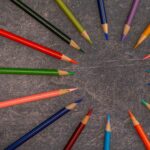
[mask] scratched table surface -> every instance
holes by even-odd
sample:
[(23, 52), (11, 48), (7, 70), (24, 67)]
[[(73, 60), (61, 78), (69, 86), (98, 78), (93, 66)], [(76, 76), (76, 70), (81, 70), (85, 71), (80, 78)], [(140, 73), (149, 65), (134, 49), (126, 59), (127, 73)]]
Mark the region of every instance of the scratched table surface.
[(144, 98), (149, 102), (149, 95), (150, 87), (143, 85), (150, 81), (150, 75), (146, 75), (144, 72), (145, 69), (150, 69), (150, 62), (141, 60), (146, 53), (150, 52), (150, 40), (145, 41), (136, 51), (133, 47), (138, 38), (150, 20), (149, 12), (150, 12), (150, 0), (142, 0), (138, 11), (135, 18), (130, 32), (128, 38), (125, 42), (120, 42), (120, 38), (124, 23), (126, 17), (130, 8), (132, 0), (105, 0), (109, 23), (110, 41), (105, 41), (103, 33), (101, 29), (99, 15), (96, 0), (64, 0), (69, 6), (80, 20), (85, 27), (93, 41), (92, 47), (83, 39), (57, 5), (53, 0), (22, 0), (44, 17), (60, 28), (77, 41), (86, 52), (85, 55), (73, 49), (39, 23), (8, 0), (0, 0), (0, 27), (49, 47), (56, 49), (70, 57), (75, 59), (80, 62), (79, 65), (74, 65), (60, 61), (22, 45), (1, 37), (0, 38), (0, 67), (19, 67), (42, 68), (56, 68), (71, 71), (75, 71), (76, 75), (68, 77), (64, 77), (13, 75), (0, 75), (0, 99), (1, 101), (51, 90), (63, 88), (79, 87), (78, 91), (59, 97), (39, 102), (30, 103), (7, 108), (0, 110), (0, 150), (4, 148), (54, 113), (66, 105), (83, 96), (84, 100), (76, 110), (71, 112), (63, 117), (30, 140), (17, 149), (22, 150), (62, 150), (68, 140), (76, 127), (87, 111), (89, 107), (93, 107), (94, 111), (92, 116), (87, 126), (72, 149), (77, 150), (103, 150), (103, 143), (104, 131), (106, 120), (106, 114), (111, 113), (112, 138), (111, 150), (144, 150), (144, 146), (134, 130), (127, 113), (128, 109), (131, 109), (144, 128), (150, 138), (150, 116), (148, 110), (140, 104), (140, 100)]

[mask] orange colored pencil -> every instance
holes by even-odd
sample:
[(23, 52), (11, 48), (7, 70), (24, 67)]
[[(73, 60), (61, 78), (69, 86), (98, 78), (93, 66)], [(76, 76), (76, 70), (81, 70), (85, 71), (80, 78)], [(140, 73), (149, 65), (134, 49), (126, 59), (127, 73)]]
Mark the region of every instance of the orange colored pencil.
[(70, 89), (62, 89), (51, 91), (46, 92), (32, 95), (19, 98), (13, 99), (8, 100), (0, 102), (0, 108), (3, 108), (12, 106), (22, 104), (36, 101), (44, 99), (49, 98), (60, 96), (67, 93), (77, 90), (77, 88), (74, 88)]
[(128, 111), (130, 117), (133, 123), (135, 129), (142, 141), (146, 149), (146, 150), (150, 150), (150, 142), (148, 138), (148, 137), (144, 131), (144, 130), (140, 124), (132, 113), (131, 111)]
[(136, 48), (145, 40), (150, 36), (150, 24), (149, 24), (141, 35), (136, 44), (134, 47), (135, 48)]

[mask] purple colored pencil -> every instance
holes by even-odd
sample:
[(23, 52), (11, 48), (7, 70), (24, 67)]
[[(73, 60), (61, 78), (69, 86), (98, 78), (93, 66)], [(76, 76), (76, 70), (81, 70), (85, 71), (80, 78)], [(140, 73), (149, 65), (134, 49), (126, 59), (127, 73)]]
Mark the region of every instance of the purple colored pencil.
[(128, 16), (126, 20), (123, 32), (121, 40), (123, 41), (126, 37), (130, 30), (132, 22), (137, 11), (139, 4), (141, 0), (133, 0), (131, 8)]

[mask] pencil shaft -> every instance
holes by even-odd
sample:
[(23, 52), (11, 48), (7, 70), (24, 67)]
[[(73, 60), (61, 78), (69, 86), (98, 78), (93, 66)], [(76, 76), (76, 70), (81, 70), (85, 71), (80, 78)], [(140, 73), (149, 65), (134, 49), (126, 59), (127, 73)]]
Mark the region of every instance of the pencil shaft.
[(62, 0), (55, 0), (56, 2), (66, 15), (78, 30), (81, 34), (84, 30), (85, 30), (83, 26), (81, 24), (76, 18), (73, 13)]
[(30, 131), (16, 141), (10, 145), (6, 148), (4, 149), (7, 150), (13, 150), (20, 146), (21, 145), (34, 136), (43, 130), (50, 125), (63, 116), (70, 111), (74, 109), (77, 105), (77, 104), (81, 102), (81, 99), (74, 102), (75, 103), (70, 104), (67, 106), (61, 109), (53, 115), (51, 116), (47, 119), (38, 125)]
[(110, 146), (111, 140), (110, 142), (111, 138), (111, 132), (105, 131), (104, 145), (104, 150), (110, 150)]
[(59, 70), (55, 69), (40, 69), (26, 68), (0, 68), (0, 74), (11, 74), (26, 75), (46, 75), (57, 76), (61, 75), (59, 73)]
[(64, 150), (71, 150), (73, 146), (82, 132), (84, 129), (89, 120), (92, 113), (92, 109), (89, 109), (88, 113), (86, 115), (83, 119), (79, 124), (73, 133), (71, 137), (65, 147)]
[(101, 24), (103, 24), (107, 23), (107, 19), (105, 7), (104, 0), (97, 0), (99, 11), (101, 22)]
[(127, 18), (126, 23), (127, 24), (130, 26), (131, 26), (133, 19), (137, 11), (139, 4), (141, 0), (133, 0), (133, 1), (129, 14)]
[(71, 42), (71, 38), (67, 35), (64, 33), (59, 29), (48, 21), (42, 17), (37, 13), (34, 11), (24, 3), (22, 1), (18, 0), (11, 0), (11, 1), (22, 9), (31, 16), (43, 25), (50, 30), (59, 37), (67, 43), (70, 44)]
[(40, 100), (54, 97), (62, 95), (67, 93), (70, 91), (67, 89), (60, 89), (62, 90), (57, 90), (46, 92), (41, 93), (28, 96), (18, 98), (2, 101), (0, 103), (0, 108), (3, 108), (12, 106), (22, 104), (36, 101)]
[(59, 59), (69, 62), (73, 63), (77, 63), (77, 62), (64, 55), (61, 53), (49, 48), (43, 46), (39, 44), (32, 41), (26, 39), (20, 36), (14, 34), (3, 29), (0, 29), (0, 35), (7, 38), (20, 43), (27, 46), (39, 51), (48, 55), (56, 58)]

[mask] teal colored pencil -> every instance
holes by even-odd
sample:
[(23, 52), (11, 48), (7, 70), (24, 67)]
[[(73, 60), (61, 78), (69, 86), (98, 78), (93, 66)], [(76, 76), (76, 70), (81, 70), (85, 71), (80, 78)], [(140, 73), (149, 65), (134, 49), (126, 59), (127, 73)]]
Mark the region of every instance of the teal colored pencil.
[(150, 73), (150, 70), (145, 70), (146, 73)]
[(141, 104), (142, 104), (149, 109), (147, 110), (150, 110), (150, 104), (143, 99), (141, 100)]
[(110, 150), (111, 138), (111, 130), (110, 119), (110, 115), (107, 115), (107, 122), (105, 132), (104, 145), (104, 150)]

